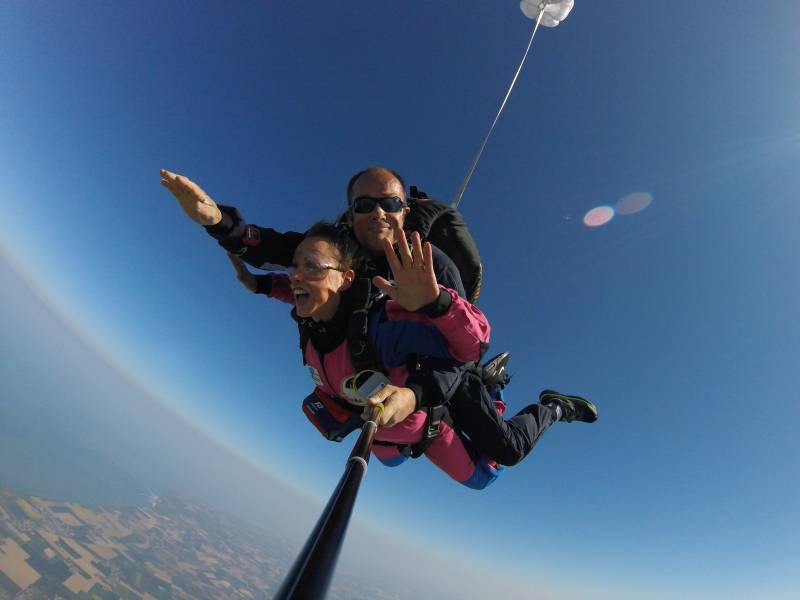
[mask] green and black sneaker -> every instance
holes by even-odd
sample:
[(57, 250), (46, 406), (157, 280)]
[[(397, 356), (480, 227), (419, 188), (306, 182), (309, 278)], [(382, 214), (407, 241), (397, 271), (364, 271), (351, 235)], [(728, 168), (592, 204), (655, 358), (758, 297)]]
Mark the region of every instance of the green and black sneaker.
[(591, 423), (597, 420), (598, 414), (596, 407), (590, 402), (582, 397), (565, 395), (553, 390), (545, 390), (540, 393), (539, 403), (546, 406), (556, 405), (561, 407), (562, 414), (560, 420), (569, 422), (576, 421)]

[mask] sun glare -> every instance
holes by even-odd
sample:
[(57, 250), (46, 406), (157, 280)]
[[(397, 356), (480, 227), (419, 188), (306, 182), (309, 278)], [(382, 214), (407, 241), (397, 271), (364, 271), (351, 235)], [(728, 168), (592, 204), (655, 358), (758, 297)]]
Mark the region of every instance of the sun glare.
[(607, 224), (613, 218), (615, 213), (612, 207), (603, 205), (593, 208), (586, 213), (583, 218), (583, 223), (589, 227), (598, 227)]

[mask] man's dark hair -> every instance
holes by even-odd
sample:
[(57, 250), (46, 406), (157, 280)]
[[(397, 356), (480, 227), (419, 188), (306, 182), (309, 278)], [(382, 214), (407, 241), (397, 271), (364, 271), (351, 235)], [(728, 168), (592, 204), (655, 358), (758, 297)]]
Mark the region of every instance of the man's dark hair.
[(352, 190), (357, 180), (364, 175), (370, 175), (387, 172), (399, 181), (405, 193), (405, 183), (400, 174), (393, 170), (386, 167), (378, 166), (371, 166), (360, 171), (351, 177), (347, 186), (347, 202), (349, 207), (352, 197)]
[(328, 242), (337, 249), (339, 256), (339, 268), (346, 270), (353, 268), (353, 264), (358, 247), (358, 244), (345, 228), (323, 220), (315, 223), (304, 233), (304, 239), (313, 238), (318, 238)]

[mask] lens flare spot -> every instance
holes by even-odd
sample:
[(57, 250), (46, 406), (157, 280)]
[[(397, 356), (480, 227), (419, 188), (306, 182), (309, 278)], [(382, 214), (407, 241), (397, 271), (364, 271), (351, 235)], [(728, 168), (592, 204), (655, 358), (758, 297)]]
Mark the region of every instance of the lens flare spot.
[(606, 224), (614, 217), (614, 209), (609, 206), (598, 206), (588, 211), (583, 218), (583, 223), (589, 227), (598, 227)]
[(653, 200), (652, 195), (646, 192), (634, 192), (623, 197), (616, 202), (615, 207), (617, 213), (623, 215), (631, 215), (639, 212), (647, 208)]

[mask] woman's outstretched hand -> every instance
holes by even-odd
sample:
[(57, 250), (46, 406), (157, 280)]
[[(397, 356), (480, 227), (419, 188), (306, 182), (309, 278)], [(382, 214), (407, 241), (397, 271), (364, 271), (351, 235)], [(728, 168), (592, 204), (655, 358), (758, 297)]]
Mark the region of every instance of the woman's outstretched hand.
[(184, 212), (195, 222), (204, 226), (210, 226), (219, 223), (223, 215), (217, 205), (201, 187), (186, 177), (161, 169), (161, 184), (165, 187), (175, 196)]
[(408, 311), (415, 311), (433, 302), (439, 297), (440, 289), (437, 282), (433, 266), (432, 249), (430, 243), (426, 241), (423, 247), (419, 233), (415, 232), (411, 235), (412, 244), (410, 249), (404, 230), (398, 228), (395, 232), (395, 238), (397, 242), (398, 254), (388, 241), (384, 240), (384, 250), (395, 281), (391, 282), (382, 277), (374, 277), (373, 282), (376, 286)]

